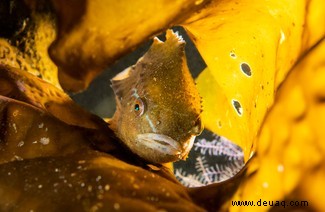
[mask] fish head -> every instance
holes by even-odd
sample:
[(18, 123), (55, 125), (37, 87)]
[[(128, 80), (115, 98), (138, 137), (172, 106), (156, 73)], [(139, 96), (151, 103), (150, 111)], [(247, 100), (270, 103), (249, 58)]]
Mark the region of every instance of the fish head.
[(148, 161), (154, 163), (164, 163), (186, 158), (193, 145), (195, 137), (201, 133), (203, 129), (200, 115), (201, 111), (201, 100), (193, 79), (187, 65), (184, 48), (186, 44), (181, 37), (169, 30), (166, 35), (166, 41), (163, 42), (155, 38), (151, 47), (148, 51), (135, 65), (130, 67), (112, 79), (112, 87), (116, 95), (117, 109), (112, 119), (113, 127), (117, 135), (131, 151)]

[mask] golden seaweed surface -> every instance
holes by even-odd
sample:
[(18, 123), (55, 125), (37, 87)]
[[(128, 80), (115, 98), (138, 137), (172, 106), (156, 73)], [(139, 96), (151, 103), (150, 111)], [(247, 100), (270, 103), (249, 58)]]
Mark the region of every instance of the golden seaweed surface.
[[(321, 39), (323, 40), (313, 49), (295, 66), (279, 89), (276, 96), (276, 103), (268, 114), (263, 127), (259, 135), (258, 145), (256, 151), (258, 155), (252, 162), (248, 169), (249, 176), (238, 191), (238, 196), (235, 197), (236, 200), (257, 200), (262, 199), (266, 201), (274, 201), (285, 198), (291, 201), (308, 201), (308, 206), (320, 211), (324, 209), (324, 205), (323, 196), (324, 192), (322, 188), (325, 186), (325, 165), (324, 161), (325, 149), (324, 141), (325, 139), (325, 134), (322, 128), (325, 123), (325, 107), (324, 103), (325, 91), (325, 39)], [(252, 207), (247, 207), (246, 210), (251, 211), (260, 209)], [(238, 208), (233, 207), (232, 210), (236, 211)]]
[(59, 79), (62, 86), (65, 90), (76, 91), (85, 89), (94, 78), (101, 72), (105, 66), (112, 63), (119, 57), (129, 51), (141, 42), (162, 30), (172, 26), (172, 22), (183, 19), (192, 12), (205, 5), (209, 0), (180, 0), (173, 3), (165, 0), (158, 0), (148, 1), (144, 0), (132, 1), (127, 0), (117, 1), (106, 0), (102, 1), (98, 0), (92, 1), (87, 0), (81, 1), (71, 1), (67, 4), (65, 0), (53, 0), (54, 7), (58, 15), (59, 26), (58, 27), (58, 37), (51, 46), (50, 51), (51, 57), (61, 70), (59, 73)]
[[(303, 177), (313, 173), (312, 167), (319, 167), (318, 172), (324, 173), (323, 162), (324, 152), (320, 150), (310, 152), (308, 146), (313, 150), (322, 139), (321, 134), (317, 134), (311, 125), (322, 126), (321, 113), (318, 114), (320, 119), (306, 121), (302, 130), (290, 130), (302, 120), (300, 118), (292, 119), (288, 115), (312, 100), (303, 96), (312, 96), (312, 92), (292, 91), (304, 99), (289, 99), (290, 91), (297, 88), (291, 85), (286, 86), (290, 79), (285, 79), (289, 72), (296, 72), (301, 63), (307, 63), (302, 59), (311, 53), (319, 56), (310, 56), (310, 67), (306, 66), (300, 72), (312, 73), (322, 65), (324, 58), (321, 50), (308, 52), (315, 45), (321, 45), (320, 40), (324, 39), (325, 33), (325, 4), (320, 1), (268, 1), (267, 5), (264, 1), (243, 1), (230, 3), (216, 2), (188, 20), (184, 26), (189, 32), (206, 62), (208, 67), (198, 78), (199, 90), (204, 100), (205, 117), (203, 117), (205, 125), (217, 133), (225, 136), (240, 145), (244, 151), (247, 160), (256, 151), (256, 156), (251, 163), (248, 170), (248, 177), (238, 191), (235, 200), (254, 201), (256, 206), (258, 200), (272, 201), (288, 199), (300, 201), (309, 201), (309, 206), (319, 210), (324, 207), (320, 199), (321, 195), (312, 197), (305, 192), (297, 193), (303, 183), (308, 187), (309, 182), (305, 181)], [(279, 97), (278, 89), (281, 82), (283, 87), (287, 87), (283, 98), (292, 104), (281, 113), (272, 112), (283, 107)], [(254, 210), (260, 211), (261, 207), (244, 207), (232, 206), (230, 210)], [(306, 84), (314, 84), (313, 79), (301, 77)], [(309, 155), (319, 155), (320, 159), (311, 161)], [(292, 73), (291, 81), (299, 82)], [(319, 78), (320, 84), (325, 83), (325, 78)], [(270, 125), (275, 129), (269, 132)], [(304, 139), (304, 145), (298, 144)], [(266, 205), (263, 210), (271, 207)], [(313, 110), (307, 106), (308, 111)], [(304, 137), (299, 136), (304, 132)], [(272, 119), (273, 123), (267, 123)], [(322, 106), (321, 101), (317, 103)]]
[[(6, 157), (2, 159), (0, 184), (1, 206), (3, 210), (17, 207), (45, 209), (47, 203), (54, 207), (59, 202), (62, 208), (94, 210), (125, 209), (135, 208), (151, 210), (159, 209), (176, 210), (201, 210), (198, 205), (210, 210), (222, 209), (234, 211), (269, 210), (271, 201), (308, 202), (302, 209), (321, 211), (325, 209), (323, 198), (325, 182), (325, 153), (323, 128), (325, 120), (325, 69), (324, 65), (325, 45), (325, 3), (321, 0), (224, 1), (220, 0), (170, 3), (163, 1), (138, 2), (125, 0), (118, 3), (109, 1), (82, 1), (82, 6), (70, 13), (75, 6), (75, 0), (65, 6), (64, 1), (53, 0), (58, 20), (58, 36), (50, 49), (50, 56), (59, 68), (59, 79), (64, 89), (77, 91), (85, 88), (104, 66), (115, 61), (119, 57), (153, 35), (172, 25), (182, 25), (188, 32), (208, 66), (197, 79), (198, 87), (204, 102), (203, 120), (207, 128), (235, 142), (243, 148), (246, 160), (251, 159), (246, 166), (247, 172), (220, 184), (187, 190), (174, 181), (169, 172), (162, 169), (156, 172), (136, 160), (132, 161), (115, 141), (111, 134), (101, 121), (88, 114), (81, 123), (92, 123), (92, 127), (68, 122), (60, 111), (77, 115), (80, 111), (68, 97), (61, 93), (54, 98), (53, 94), (45, 95), (47, 86), (40, 86), (35, 93), (34, 87), (40, 83), (30, 77), (21, 84), (24, 75), (2, 75), (12, 68), (2, 68), (0, 81), (1, 98), (1, 141), (11, 142), (9, 146), (5, 145)], [(31, 130), (41, 126), (43, 122), (61, 132), (69, 145), (62, 147), (54, 131), (44, 136), (41, 131), (30, 138)], [(256, 206), (259, 200), (268, 202), (264, 207), (235, 206), (232, 201), (253, 201)], [(55, 192), (62, 192), (72, 199), (69, 203)], [(25, 122), (16, 115), (26, 116), (28, 112), (30, 122)], [(103, 145), (102, 140), (111, 140), (110, 145)], [(23, 86), (32, 92), (25, 96)], [(60, 105), (52, 110), (45, 105)], [(76, 147), (76, 138), (84, 149)], [(37, 149), (30, 148), (36, 140)], [(44, 99), (54, 103), (45, 104)], [(49, 141), (52, 146), (44, 148)], [(21, 146), (27, 150), (19, 152)], [(280, 208), (273, 205), (275, 211)], [(241, 183), (237, 189), (239, 179)], [(95, 150), (108, 152), (101, 153)]]
[(58, 87), (60, 87), (57, 76), (58, 71), (57, 67), (48, 56), (48, 47), (54, 39), (56, 35), (55, 23), (51, 14), (37, 13), (32, 13), (30, 18), (23, 18), (18, 20), (22, 23), (18, 33), (16, 32), (10, 39), (0, 38), (0, 63), (24, 70), (36, 75)]

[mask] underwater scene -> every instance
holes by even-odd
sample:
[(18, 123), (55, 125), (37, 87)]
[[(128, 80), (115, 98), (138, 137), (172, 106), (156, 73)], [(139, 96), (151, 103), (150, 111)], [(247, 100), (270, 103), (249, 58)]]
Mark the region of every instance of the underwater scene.
[(323, 128), (325, 124), (325, 3), (321, 0), (267, 0), (223, 1), (219, 0), (139, 1), (123, 0), (119, 1), (5, 0), (0, 3), (0, 211), (241, 211), (323, 211), (325, 207), (323, 199), (325, 182), (325, 134)]

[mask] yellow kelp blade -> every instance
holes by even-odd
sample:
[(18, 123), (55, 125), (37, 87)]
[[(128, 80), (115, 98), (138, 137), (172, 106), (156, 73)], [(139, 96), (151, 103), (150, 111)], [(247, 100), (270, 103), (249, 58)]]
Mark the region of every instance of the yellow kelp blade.
[[(258, 139), (257, 155), (252, 162), (251, 166), (248, 167), (249, 173), (253, 172), (254, 167), (260, 167), (257, 171), (249, 177), (241, 188), (234, 200), (250, 200), (257, 201), (261, 199), (266, 201), (287, 200), (286, 204), (290, 204), (290, 201), (299, 201), (298, 205), (304, 204), (300, 201), (308, 201), (308, 204), (301, 208), (307, 210), (324, 211), (325, 207), (324, 202), (325, 170), (324, 158), (325, 156), (325, 135), (324, 131), (325, 119), (325, 37), (292, 71), (288, 77), (281, 86), (276, 96), (275, 105), (268, 114)], [(241, 207), (242, 211), (259, 211), (263, 208), (249, 207)], [(234, 211), (239, 211), (237, 206), (230, 208)], [(264, 207), (264, 211), (270, 207)]]
[(4, 66), (0, 64), (0, 95), (22, 101), (37, 107), (46, 111), (65, 123), (76, 126), (94, 129), (99, 129), (105, 122), (98, 117), (85, 110), (78, 105), (64, 92), (53, 85), (27, 72), (8, 66)]
[[(58, 70), (55, 64), (53, 63), (48, 54), (48, 48), (56, 36), (56, 28), (53, 14), (45, 13), (47, 6), (44, 3), (37, 5), (44, 8), (44, 12), (35, 11), (30, 11), (28, 7), (22, 2), (16, 1), (12, 9), (13, 14), (17, 13), (18, 8), (22, 9), (23, 8), (29, 17), (25, 19), (17, 15), (16, 19), (20, 18), (23, 26), (21, 31), (17, 32), (11, 37), (7, 39), (3, 38), (0, 38), (0, 64), (6, 65), (26, 71), (47, 81), (59, 88), (60, 88), (57, 75), (58, 74)], [(8, 19), (2, 21), (10, 22), (12, 17), (8, 17)]]
[(155, 0), (151, 1), (141, 0), (136, 1), (124, 0), (115, 1), (109, 0), (97, 0), (71, 1), (68, 3), (64, 0), (52, 0), (58, 16), (58, 37), (50, 49), (50, 53), (53, 59), (60, 69), (59, 76), (60, 83), (64, 89), (74, 91), (85, 89), (92, 80), (108, 65), (114, 62), (116, 59), (156, 33), (171, 26), (171, 24), (182, 19), (203, 6), (208, 0), (183, 0), (170, 2), (162, 0)]
[(7, 163), (13, 161), (49, 156), (61, 156), (65, 155), (88, 148), (90, 148), (91, 144), (81, 129), (67, 124), (55, 118), (50, 114), (40, 109), (26, 103), (9, 98), (0, 95), (0, 120), (1, 124), (0, 131), (0, 153), (0, 164)]
[[(272, 104), (274, 99), (274, 94), (278, 86), (283, 80), (290, 69), (300, 56), (303, 50), (308, 49), (325, 31), (325, 21), (318, 7), (315, 12), (306, 8), (315, 6), (314, 1), (275, 1), (244, 0), (246, 1), (214, 1), (206, 8), (190, 19), (183, 25), (187, 30), (207, 64), (208, 68), (197, 79), (199, 89), (204, 101), (204, 111), (203, 118), (206, 127), (228, 138), (241, 146), (244, 150), (246, 159), (250, 156), (254, 141), (262, 123), (265, 115)], [(317, 30), (308, 26), (315, 27), (316, 19), (324, 25), (319, 26)], [(317, 1), (320, 5), (321, 11), (325, 11), (323, 2)]]
[[(25, 71), (7, 66), (0, 65), (0, 95), (30, 104), (40, 109), (39, 113), (45, 112), (61, 121), (69, 126), (71, 125), (79, 127), (92, 134), (96, 137), (94, 145), (103, 151), (106, 151), (112, 148), (110, 141), (114, 135), (113, 131), (108, 126), (108, 124), (99, 117), (85, 110), (78, 105), (64, 92), (53, 85)], [(33, 120), (33, 116), (30, 114), (25, 118)], [(32, 125), (38, 125), (38, 124), (32, 122)], [(22, 113), (26, 113), (23, 110)]]
[(0, 185), (2, 198), (0, 198), (0, 210), (3, 211), (68, 211), (181, 211), (195, 211), (200, 212), (205, 210), (194, 204), (183, 186), (174, 181), (171, 181), (161, 176), (156, 172), (152, 172), (117, 159), (108, 154), (95, 151), (88, 149), (73, 153), (67, 156), (35, 158), (28, 160), (20, 161), (16, 161), (0, 165)]

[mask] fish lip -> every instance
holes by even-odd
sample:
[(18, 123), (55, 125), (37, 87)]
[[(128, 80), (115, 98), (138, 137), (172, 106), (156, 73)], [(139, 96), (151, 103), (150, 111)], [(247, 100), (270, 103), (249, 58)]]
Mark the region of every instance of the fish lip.
[(181, 159), (186, 159), (187, 156), (191, 149), (192, 149), (196, 136), (192, 135), (190, 139), (186, 142), (183, 145), (183, 153), (180, 158)]
[(145, 134), (141, 134), (137, 135), (137, 140), (142, 143), (141, 144), (158, 152), (164, 154), (170, 155), (174, 155), (180, 159), (184, 159), (185, 158), (192, 147), (194, 142), (195, 136), (193, 136), (187, 141), (182, 145), (178, 142), (172, 138), (168, 136), (163, 134), (149, 133), (143, 133)]
[(177, 156), (181, 154), (181, 146), (177, 141), (172, 138), (168, 136), (163, 134), (149, 133), (143, 133), (145, 134), (141, 134), (137, 135), (137, 140), (143, 145), (154, 150), (164, 154), (173, 155), (177, 155)]

